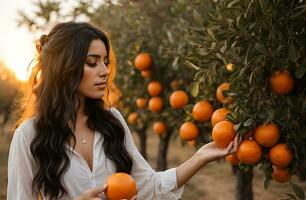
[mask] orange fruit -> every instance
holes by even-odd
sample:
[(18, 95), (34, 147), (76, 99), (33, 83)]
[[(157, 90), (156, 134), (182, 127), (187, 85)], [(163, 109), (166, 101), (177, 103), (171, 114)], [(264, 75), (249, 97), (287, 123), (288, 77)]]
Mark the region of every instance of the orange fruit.
[(176, 79), (170, 82), (170, 86), (173, 90), (178, 89), (179, 85), (180, 85), (179, 80)]
[(162, 110), (163, 106), (163, 102), (161, 98), (159, 97), (153, 97), (149, 100), (148, 107), (149, 105), (149, 110), (151, 110), (153, 112), (158, 112)]
[(226, 155), (226, 160), (232, 165), (237, 165), (241, 162), (240, 161), (237, 156), (236, 154), (232, 154), (227, 156)]
[[(219, 102), (224, 103), (225, 103), (226, 100), (223, 94), (223, 91), (229, 90), (230, 84), (227, 82), (225, 82), (220, 85), (218, 87), (216, 91), (216, 97)], [(228, 102), (231, 100), (227, 99)]]
[(162, 122), (162, 121), (158, 121), (153, 124), (153, 128), (154, 132), (161, 136), (166, 132), (166, 127), (165, 123)]
[(236, 134), (234, 129), (234, 125), (232, 122), (226, 121), (222, 121), (220, 122), (219, 122), (213, 127), (212, 132), (212, 136), (213, 140), (216, 144), (218, 147), (225, 148), (230, 144), (230, 142), (234, 140)]
[(291, 175), (288, 169), (286, 168), (284, 168), (273, 166), (272, 179), (278, 182), (282, 183), (286, 182), (290, 180)]
[(273, 72), (271, 76), (269, 78), (270, 87), (273, 92), (277, 94), (282, 95), (289, 93), (294, 87), (294, 80), (291, 74), (286, 70), (279, 70), (274, 72)]
[(169, 99), (171, 107), (175, 109), (178, 109), (183, 107), (188, 104), (188, 96), (185, 91), (181, 90), (177, 90), (175, 91), (171, 94)]
[(189, 141), (191, 140), (195, 140), (197, 137), (199, 133), (199, 130), (196, 125), (192, 122), (186, 122), (182, 124), (180, 128), (179, 132), (181, 139)]
[(131, 124), (135, 124), (136, 123), (138, 118), (138, 114), (135, 112), (133, 112), (129, 114), (128, 117), (128, 122)]
[(231, 72), (234, 70), (233, 64), (232, 63), (228, 63), (226, 66), (226, 69)]
[(145, 78), (151, 77), (152, 75), (152, 71), (150, 70), (142, 70), (141, 73), (141, 75)]
[(254, 133), (254, 137), (257, 142), (261, 145), (265, 147), (271, 147), (276, 144), (279, 139), (280, 135), (279, 131), (279, 127), (276, 124), (272, 123), (268, 123), (270, 124), (264, 125), (264, 124), (257, 126)]
[(207, 101), (201, 101), (197, 103), (196, 103), (193, 108), (192, 113), (194, 119), (198, 121), (203, 122), (208, 121), (210, 119), (213, 112), (213, 108), (211, 104)]
[(141, 53), (137, 55), (134, 61), (134, 64), (137, 69), (141, 70), (145, 70), (150, 68), (153, 62), (153, 60), (150, 54), (146, 53)]
[(262, 156), (262, 149), (260, 145), (254, 140), (250, 140), (246, 139), (248, 140), (243, 140), (240, 144), (236, 153), (238, 158), (242, 163), (249, 164), (255, 164), (259, 162)]
[(108, 178), (106, 182), (107, 186), (107, 189), (105, 193), (108, 199), (111, 200), (131, 199), (132, 197), (136, 195), (137, 191), (136, 183), (135, 182), (133, 178), (129, 175), (125, 173), (115, 173), (108, 177)]
[(147, 99), (145, 98), (137, 98), (136, 100), (136, 104), (138, 108), (145, 108), (147, 104)]
[(221, 121), (224, 121), (226, 118), (226, 116), (229, 112), (229, 110), (225, 108), (220, 108), (216, 110), (215, 110), (212, 115), (211, 117), (211, 121), (212, 127), (216, 125), (214, 124), (216, 124)]
[(288, 166), (291, 162), (293, 158), (293, 156), (292, 152), (289, 148), (287, 144), (281, 143), (278, 144), (272, 147), (269, 151), (269, 156), (270, 160), (275, 166), (280, 167), (284, 167)]
[(148, 84), (147, 89), (148, 93), (152, 96), (157, 96), (161, 93), (162, 89), (162, 86), (160, 82), (156, 81), (152, 81)]

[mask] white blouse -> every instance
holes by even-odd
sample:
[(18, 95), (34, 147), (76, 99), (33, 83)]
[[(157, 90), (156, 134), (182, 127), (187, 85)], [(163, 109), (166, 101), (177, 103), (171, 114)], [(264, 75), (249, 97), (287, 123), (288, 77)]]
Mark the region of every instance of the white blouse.
[[(125, 143), (127, 150), (133, 158), (133, 166), (130, 174), (136, 182), (138, 191), (137, 200), (149, 200), (154, 199), (167, 200), (178, 199), (182, 197), (183, 187), (178, 188), (177, 183), (176, 168), (172, 168), (162, 172), (155, 172), (141, 155), (135, 145), (129, 129), (121, 113), (116, 108), (111, 108), (110, 110), (114, 116), (118, 118), (122, 124), (125, 130)], [(30, 150), (30, 144), (35, 135), (34, 122), (34, 117), (22, 123), (15, 131), (10, 147), (8, 163), (8, 177), (7, 200), (30, 200), (37, 199), (38, 194), (32, 194), (32, 182), (35, 170), (35, 163)], [(87, 190), (95, 187), (104, 185), (108, 176), (116, 172), (115, 166), (105, 155), (102, 147), (103, 139), (99, 133), (95, 132), (93, 151), (93, 166), (91, 171), (83, 157), (71, 148), (67, 148), (70, 161), (70, 166), (66, 173), (62, 177), (62, 183), (67, 190), (68, 194), (61, 198), (61, 200), (74, 199)], [(44, 200), (50, 199), (46, 196), (43, 196)], [(103, 193), (100, 198), (106, 199)]]

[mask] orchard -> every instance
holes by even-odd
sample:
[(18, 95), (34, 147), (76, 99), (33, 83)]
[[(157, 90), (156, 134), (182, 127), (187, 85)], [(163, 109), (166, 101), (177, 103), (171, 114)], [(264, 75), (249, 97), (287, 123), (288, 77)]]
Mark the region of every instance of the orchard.
[[(210, 164), (217, 174), (229, 169), (227, 175), (233, 179), (223, 179), (221, 188), (233, 185), (231, 197), (238, 200), (250, 200), (263, 198), (258, 190), (274, 193), (271, 187), (276, 188), (282, 199), (305, 199), (306, 183), (306, 17), (306, 2), (302, 0), (274, 0), (270, 1), (258, 0), (195, 0), (113, 1), (106, 1), (94, 7), (91, 2), (81, 1), (66, 14), (62, 13), (60, 8), (63, 2), (50, 0), (36, 3), (38, 10), (33, 18), (21, 13), (20, 24), (25, 25), (33, 32), (45, 31), (54, 20), (83, 19), (102, 27), (109, 35), (115, 55), (110, 59), (117, 61), (116, 76), (111, 78), (115, 81), (108, 91), (111, 106), (117, 107), (122, 113), (134, 137), (137, 138), (139, 150), (143, 157), (154, 166), (155, 171), (164, 171), (172, 167), (175, 159), (182, 159), (183, 152), (196, 151), (206, 144), (212, 142), (219, 148), (226, 148), (237, 135), (240, 141), (236, 152), (217, 162)], [(128, 174), (115, 173), (108, 179), (110, 186), (107, 195), (109, 199), (130, 198), (136, 194), (135, 182)], [(196, 193), (210, 184), (199, 181), (186, 189), (195, 194), (182, 196), (187, 199), (210, 199), (203, 193)], [(176, 157), (169, 157), (169, 152), (177, 143), (180, 145)], [(216, 185), (213, 199), (222, 198), (222, 192)], [(126, 190), (119, 186), (122, 182), (127, 186)], [(260, 185), (254, 183), (255, 179), (260, 181)], [(194, 178), (200, 177), (201, 170)]]

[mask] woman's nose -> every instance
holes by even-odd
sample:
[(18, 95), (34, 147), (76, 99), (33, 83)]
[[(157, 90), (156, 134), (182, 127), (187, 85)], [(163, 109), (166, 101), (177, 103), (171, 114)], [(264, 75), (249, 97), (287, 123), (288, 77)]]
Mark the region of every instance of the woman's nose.
[(99, 76), (104, 76), (109, 75), (109, 70), (105, 64), (106, 63), (102, 63), (100, 67), (99, 68)]

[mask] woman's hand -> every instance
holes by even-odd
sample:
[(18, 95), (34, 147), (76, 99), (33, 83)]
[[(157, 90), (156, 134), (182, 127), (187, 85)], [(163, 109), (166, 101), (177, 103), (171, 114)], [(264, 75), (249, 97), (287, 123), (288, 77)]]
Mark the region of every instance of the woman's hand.
[[(98, 195), (106, 191), (107, 187), (106, 183), (103, 187), (99, 186), (95, 188), (88, 190), (85, 192), (80, 196), (75, 199), (76, 200), (102, 200)], [(137, 200), (137, 196), (136, 195), (129, 200)], [(128, 200), (126, 199), (121, 199), (124, 200)]]
[(106, 184), (103, 186), (99, 186), (95, 188), (91, 189), (90, 189), (86, 191), (80, 196), (75, 199), (76, 200), (103, 200), (97, 195), (99, 195), (104, 192), (106, 191), (107, 186)]
[(234, 140), (229, 144), (227, 148), (221, 148), (216, 146), (215, 142), (211, 142), (202, 146), (196, 153), (199, 155), (203, 163), (203, 165), (212, 161), (214, 161), (222, 158), (230, 154), (232, 154), (236, 152), (238, 148), (239, 143), (241, 142), (242, 138), (241, 136), (237, 134)]

